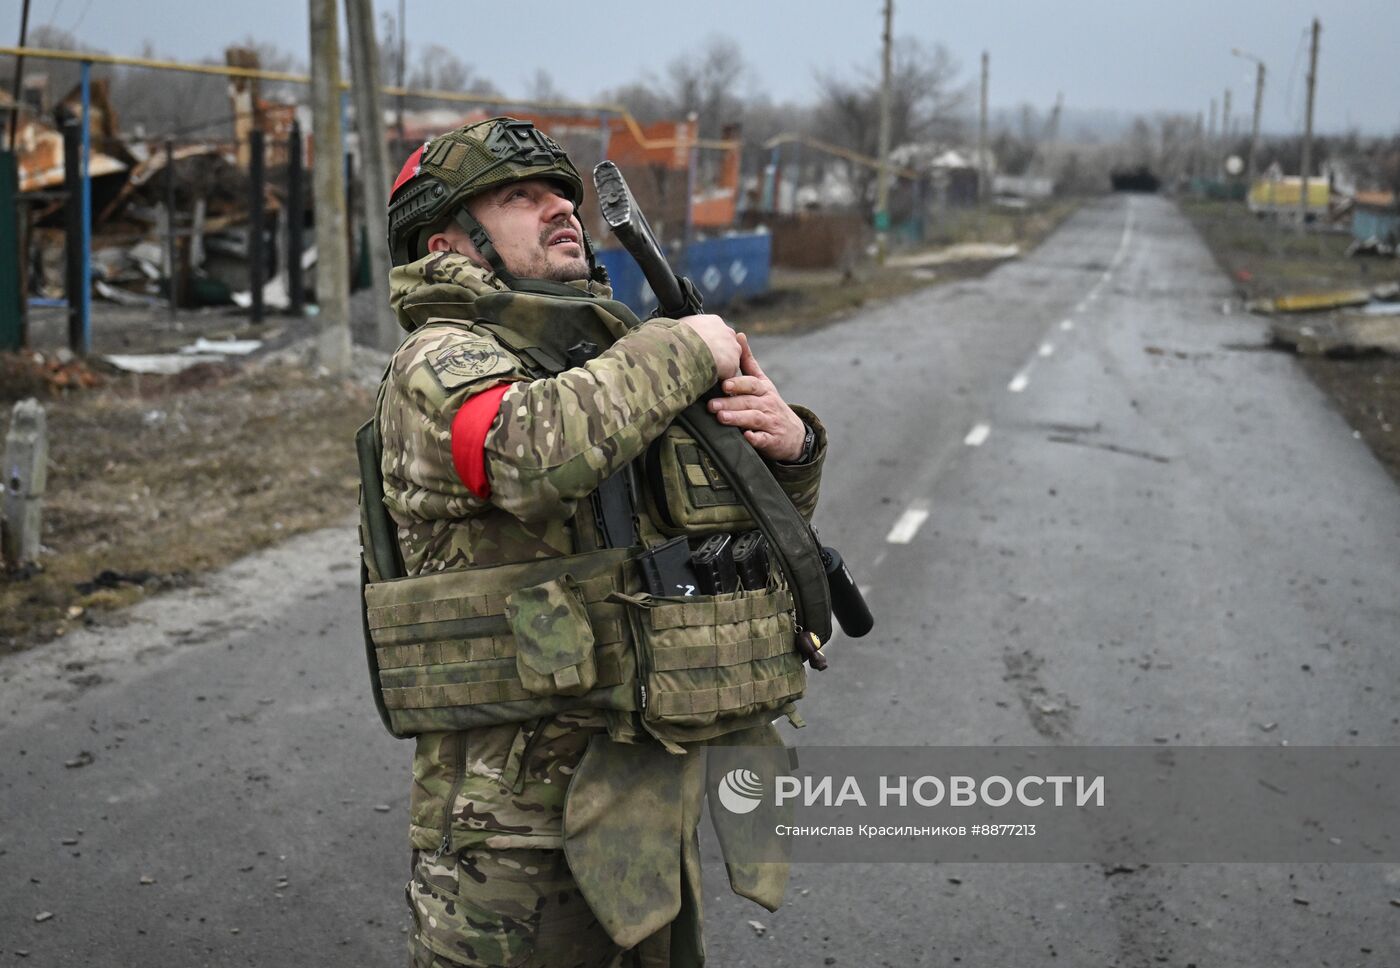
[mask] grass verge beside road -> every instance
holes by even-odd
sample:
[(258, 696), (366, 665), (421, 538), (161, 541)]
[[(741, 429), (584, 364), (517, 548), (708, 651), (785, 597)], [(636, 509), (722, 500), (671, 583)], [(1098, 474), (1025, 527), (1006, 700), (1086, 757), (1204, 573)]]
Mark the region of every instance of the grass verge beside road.
[[(354, 511), (358, 481), (351, 438), (373, 405), (373, 392), (352, 382), (317, 378), (294, 366), (266, 365), (240, 372), (234, 367), (201, 366), (174, 377), (111, 375), (100, 388), (42, 400), (48, 413), (49, 471), (39, 568), (0, 574), (0, 653), (15, 651), (100, 620), (100, 613), (126, 605), (152, 591), (188, 583), (197, 575), (297, 533), (346, 521)], [(9, 428), (9, 400), (0, 414), (0, 434)]]
[[(1400, 280), (1400, 260), (1363, 257), (1350, 259), (1345, 252), (1352, 239), (1347, 235), (1312, 231), (1302, 235), (1291, 227), (1255, 218), (1242, 203), (1183, 198), (1178, 202), (1244, 300), (1274, 297), (1290, 294), (1374, 287)], [(1324, 392), (1399, 483), (1400, 479), (1400, 358), (1382, 355), (1345, 357), (1299, 356), (1300, 365)]]

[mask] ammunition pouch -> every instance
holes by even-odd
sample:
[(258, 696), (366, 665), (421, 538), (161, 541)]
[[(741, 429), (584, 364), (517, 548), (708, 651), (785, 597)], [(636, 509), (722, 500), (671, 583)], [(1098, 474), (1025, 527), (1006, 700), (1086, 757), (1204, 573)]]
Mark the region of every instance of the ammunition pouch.
[(771, 721), (779, 711), (796, 717), (791, 704), (805, 692), (806, 676), (802, 657), (794, 648), (793, 600), (785, 584), (762, 589), (680, 597), (613, 596), (625, 604), (637, 654), (640, 712), (644, 728), (665, 745), (707, 740)]

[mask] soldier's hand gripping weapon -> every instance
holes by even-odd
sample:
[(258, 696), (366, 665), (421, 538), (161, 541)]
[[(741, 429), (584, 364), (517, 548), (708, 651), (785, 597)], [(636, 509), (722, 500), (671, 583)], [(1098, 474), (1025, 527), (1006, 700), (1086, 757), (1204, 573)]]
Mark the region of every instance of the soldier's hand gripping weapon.
[[(821, 545), (809, 523), (799, 514), (762, 459), (738, 428), (718, 424), (704, 404), (721, 393), (714, 387), (682, 413), (678, 420), (710, 458), (727, 470), (742, 503), (769, 537), (773, 555), (792, 589), (797, 612), (799, 647), (813, 669), (825, 669), (827, 663), (819, 648), (830, 639), (833, 612), (847, 636), (861, 637), (874, 626), (869, 608), (837, 551)], [(674, 273), (616, 164), (606, 160), (594, 168), (593, 176), (604, 220), (641, 269), (664, 313), (673, 318), (700, 313), (703, 299), (692, 283)]]

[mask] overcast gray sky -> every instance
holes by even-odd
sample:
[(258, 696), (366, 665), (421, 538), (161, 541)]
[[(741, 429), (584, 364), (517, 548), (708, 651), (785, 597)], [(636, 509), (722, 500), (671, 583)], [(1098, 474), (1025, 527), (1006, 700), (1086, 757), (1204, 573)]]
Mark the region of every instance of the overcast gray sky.
[[(1375, 134), (1400, 132), (1400, 87), (1395, 78), (1400, 1), (1348, 0), (1319, 7), (1321, 0), (1179, 0), (1148, 3), (1137, 0), (921, 0), (896, 1), (895, 32), (946, 45), (962, 64), (964, 80), (974, 80), (983, 48), (992, 53), (992, 106), (1011, 107), (1026, 101), (1046, 110), (1062, 90), (1069, 107), (1134, 112), (1203, 111), (1230, 86), (1237, 113), (1251, 110), (1254, 66), (1230, 55), (1231, 47), (1243, 47), (1264, 59), (1270, 71), (1265, 100), (1266, 131), (1301, 131), (1308, 23), (1316, 13), (1323, 21), (1317, 102), (1317, 128), (1337, 132), (1355, 126)], [(523, 1), (482, 3), (475, 0), (407, 0), (407, 33), (410, 44), (444, 43), (508, 94), (522, 93), (534, 72), (543, 67), (572, 98), (584, 99), (656, 69), (715, 32), (738, 40), (751, 66), (750, 86), (780, 100), (807, 101), (813, 97), (815, 70), (877, 63), (881, 0), (710, 0), (681, 4), (659, 0)], [(135, 54), (147, 38), (162, 52), (183, 59), (219, 54), (226, 44), (250, 34), (307, 57), (307, 11), (303, 0), (32, 0), (31, 26), (51, 22), (112, 53)], [(18, 35), (20, 0), (0, 0), (0, 35), (13, 44)], [(397, 14), (398, 0), (375, 0), (375, 8)]]

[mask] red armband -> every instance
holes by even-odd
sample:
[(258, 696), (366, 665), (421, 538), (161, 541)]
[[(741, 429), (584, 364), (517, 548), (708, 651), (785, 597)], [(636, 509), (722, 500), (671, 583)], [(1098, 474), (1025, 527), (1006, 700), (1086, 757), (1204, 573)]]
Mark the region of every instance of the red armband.
[(489, 497), (491, 491), (485, 468), (485, 439), (499, 412), (502, 399), (512, 384), (503, 383), (469, 397), (461, 406), (453, 420), (451, 431), (451, 448), (453, 464), (461, 480), (474, 495), (483, 500)]

